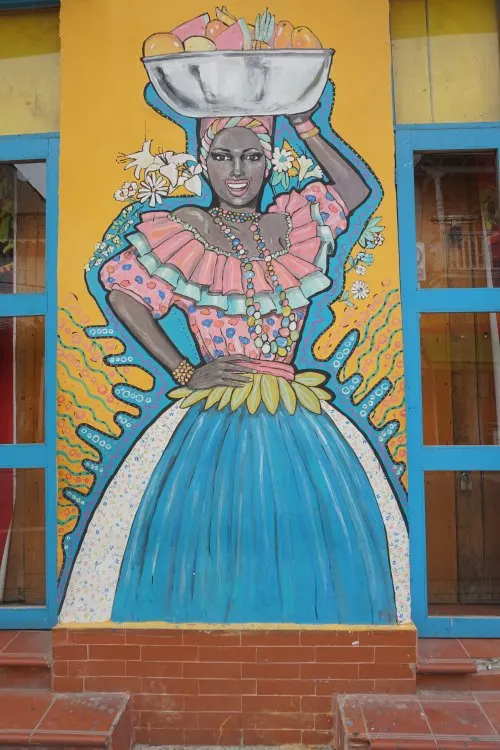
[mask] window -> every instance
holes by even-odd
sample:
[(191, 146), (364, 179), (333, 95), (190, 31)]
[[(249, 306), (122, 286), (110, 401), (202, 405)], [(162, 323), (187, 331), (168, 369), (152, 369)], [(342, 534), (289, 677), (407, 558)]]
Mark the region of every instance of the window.
[(500, 498), (500, 244), (499, 168), (500, 128), (493, 125), (467, 128), (424, 126), (397, 129), (397, 179), (407, 401), (410, 534), (413, 616), (422, 636), (499, 636), (500, 632), (500, 580), (499, 576)]
[(58, 136), (22, 136), (16, 138), (0, 137), (0, 385), (3, 398), (0, 426), (0, 625), (5, 626), (46, 627), (55, 622), (55, 520), (56, 486), (55, 463), (55, 411), (56, 323), (57, 292), (56, 287), (56, 261)]

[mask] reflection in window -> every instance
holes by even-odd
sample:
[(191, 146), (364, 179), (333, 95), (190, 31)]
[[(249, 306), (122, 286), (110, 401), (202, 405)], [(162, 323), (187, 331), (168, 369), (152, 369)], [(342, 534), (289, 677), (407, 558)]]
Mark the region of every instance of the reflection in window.
[(464, 152), (418, 152), (414, 155), (418, 280), (420, 288), (483, 288), (500, 286), (500, 222), (497, 165), (497, 155), (495, 151)]
[(44, 443), (44, 394), (45, 320), (43, 316), (24, 317), (0, 317), (0, 391), (3, 397), (0, 424), (0, 444), (19, 443)]
[(500, 615), (500, 488), (500, 472), (468, 471), (465, 466), (463, 471), (434, 471), (425, 473), (427, 566), (427, 582), (429, 615)]
[(45, 287), (45, 192), (46, 164), (39, 162), (29, 162), (20, 164), (0, 164), (0, 293), (26, 293), (43, 292)]
[(500, 347), (499, 343), (500, 317), (498, 313), (469, 313), (421, 314), (421, 355), (424, 443), (432, 445), (500, 445)]
[(43, 605), (45, 601), (45, 474), (43, 469), (18, 469), (2, 468), (0, 472), (0, 605)]

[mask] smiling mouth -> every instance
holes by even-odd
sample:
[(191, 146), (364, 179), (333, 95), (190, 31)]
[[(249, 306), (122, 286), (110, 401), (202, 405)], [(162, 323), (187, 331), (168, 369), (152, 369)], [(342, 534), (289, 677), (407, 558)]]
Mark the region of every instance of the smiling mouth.
[(226, 186), (231, 194), (236, 197), (240, 197), (244, 195), (247, 191), (249, 186), (249, 180), (226, 180)]

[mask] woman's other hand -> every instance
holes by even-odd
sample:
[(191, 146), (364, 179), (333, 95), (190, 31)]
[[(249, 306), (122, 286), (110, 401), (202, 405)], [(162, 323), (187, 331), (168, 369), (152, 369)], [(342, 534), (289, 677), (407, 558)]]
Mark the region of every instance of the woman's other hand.
[(251, 377), (253, 361), (251, 358), (244, 355), (231, 355), (218, 358), (206, 364), (200, 366), (195, 369), (194, 373), (187, 384), (187, 387), (194, 390), (201, 390), (210, 388), (223, 386), (232, 387), (239, 387), (248, 383)]

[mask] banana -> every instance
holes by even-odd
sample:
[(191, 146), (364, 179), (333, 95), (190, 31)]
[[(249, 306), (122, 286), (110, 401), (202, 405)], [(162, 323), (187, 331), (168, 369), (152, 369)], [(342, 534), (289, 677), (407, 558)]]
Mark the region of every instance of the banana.
[(227, 6), (222, 6), (222, 8), (216, 8), (215, 11), (217, 19), (222, 22), (229, 26), (236, 22), (237, 18), (231, 15), (228, 11)]

